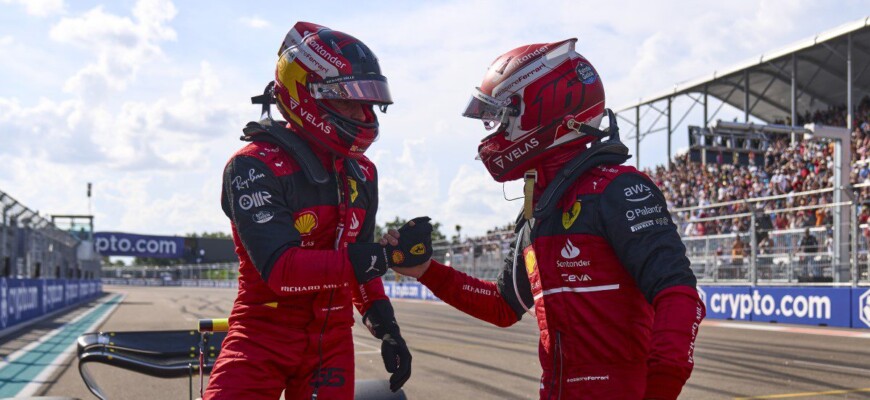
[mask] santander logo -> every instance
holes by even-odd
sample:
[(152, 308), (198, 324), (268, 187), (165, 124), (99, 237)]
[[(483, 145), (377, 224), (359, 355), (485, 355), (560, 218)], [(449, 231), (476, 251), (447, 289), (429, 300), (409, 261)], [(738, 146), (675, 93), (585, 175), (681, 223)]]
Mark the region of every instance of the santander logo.
[(355, 230), (360, 227), (358, 226), (360, 225), (355, 213), (352, 212), (351, 215), (352, 216), (351, 221), (350, 228), (351, 230)]
[(580, 255), (580, 249), (575, 246), (571, 243), (570, 239), (567, 239), (565, 246), (561, 249), (561, 255), (566, 259), (573, 259)]

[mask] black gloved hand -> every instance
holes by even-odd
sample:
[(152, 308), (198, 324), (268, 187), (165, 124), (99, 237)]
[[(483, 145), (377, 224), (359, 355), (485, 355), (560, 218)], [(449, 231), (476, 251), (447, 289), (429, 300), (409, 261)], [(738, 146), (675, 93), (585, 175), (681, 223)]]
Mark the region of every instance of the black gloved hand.
[(398, 231), (400, 235), (397, 246), (387, 245), (383, 246), (377, 243), (354, 243), (348, 244), (348, 255), (356, 276), (358, 283), (363, 284), (373, 279), (384, 275), (390, 267), (415, 266), (424, 263), (430, 259), (432, 255), (431, 233), (433, 229), (429, 217), (418, 217), (403, 225)]
[(388, 248), (393, 246), (383, 246), (377, 243), (350, 243), (348, 246), (348, 258), (353, 268), (358, 283), (363, 284), (373, 279), (385, 275), (390, 265)]
[(429, 217), (424, 216), (415, 218), (403, 225), (399, 230), (398, 246), (392, 247), (391, 256), (392, 263), (391, 267), (416, 266), (424, 263), (430, 259), (433, 253), (431, 236), (433, 229)]
[(412, 357), (408, 348), (400, 333), (398, 325), (395, 320), (394, 313), (391, 303), (387, 300), (379, 300), (374, 302), (362, 318), (364, 323), (375, 337), (382, 340), (381, 353), (386, 370), (392, 374), (390, 378), (390, 389), (394, 392), (398, 391), (411, 376), (411, 363)]

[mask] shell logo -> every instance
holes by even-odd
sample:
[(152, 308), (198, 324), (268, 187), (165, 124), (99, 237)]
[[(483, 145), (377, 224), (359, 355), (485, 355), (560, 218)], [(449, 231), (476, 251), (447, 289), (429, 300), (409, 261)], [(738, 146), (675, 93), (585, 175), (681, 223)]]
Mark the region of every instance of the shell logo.
[(393, 264), (402, 264), (404, 261), (404, 256), (401, 251), (397, 250), (394, 250), (391, 257), (393, 262)]
[(524, 251), (524, 258), (526, 269), (528, 274), (532, 274), (537, 266), (537, 262), (535, 252), (532, 246), (528, 246)]
[(318, 221), (317, 217), (315, 213), (310, 211), (306, 211), (298, 215), (294, 223), (294, 226), (299, 233), (303, 235), (310, 234), (313, 229), (317, 227)]

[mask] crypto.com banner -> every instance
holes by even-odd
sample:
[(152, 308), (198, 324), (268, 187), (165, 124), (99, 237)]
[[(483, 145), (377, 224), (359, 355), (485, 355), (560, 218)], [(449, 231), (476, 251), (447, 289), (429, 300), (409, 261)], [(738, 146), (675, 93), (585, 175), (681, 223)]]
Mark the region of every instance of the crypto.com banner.
[(181, 258), (184, 253), (184, 237), (169, 237), (144, 235), (116, 232), (96, 232), (94, 235), (98, 253), (103, 256), (127, 256), (161, 258)]
[(40, 317), (63, 308), (88, 301), (103, 294), (100, 280), (33, 279), (0, 278), (0, 331)]
[(846, 327), (867, 327), (853, 323), (862, 319), (854, 317), (870, 312), (852, 302), (853, 292), (864, 292), (867, 288), (831, 287), (786, 287), (708, 286), (704, 285), (698, 287), (699, 294), (707, 308), (707, 318), (737, 320)]

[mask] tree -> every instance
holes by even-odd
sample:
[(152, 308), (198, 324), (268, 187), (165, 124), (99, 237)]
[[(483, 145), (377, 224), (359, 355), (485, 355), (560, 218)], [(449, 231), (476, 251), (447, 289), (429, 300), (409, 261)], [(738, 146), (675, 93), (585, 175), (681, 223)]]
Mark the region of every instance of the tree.
[[(402, 219), (397, 216), (393, 221), (386, 222), (384, 226), (376, 225), (375, 230), (375, 235), (374, 240), (377, 241), (390, 229), (395, 229), (397, 230), (407, 222), (407, 220)], [(433, 242), (436, 241), (445, 240), (446, 236), (440, 231), (441, 224), (438, 222), (432, 222), (433, 229), (432, 234), (432, 238)]]
[(185, 235), (190, 238), (199, 238), (222, 239), (232, 239), (231, 235), (225, 232), (205, 232), (198, 234), (195, 232)]

